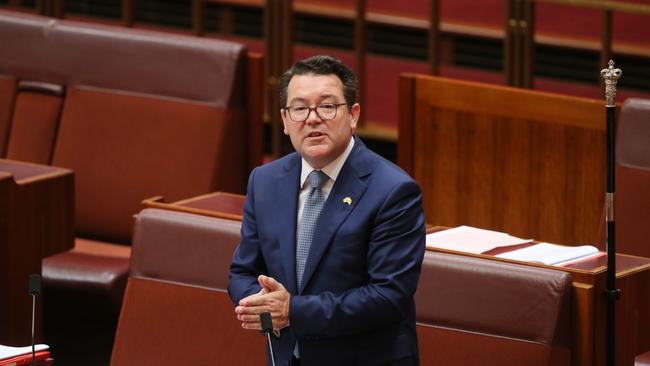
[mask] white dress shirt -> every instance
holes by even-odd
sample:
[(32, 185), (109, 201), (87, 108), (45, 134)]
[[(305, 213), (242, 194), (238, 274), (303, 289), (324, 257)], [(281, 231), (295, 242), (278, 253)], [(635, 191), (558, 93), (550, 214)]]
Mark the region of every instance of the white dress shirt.
[[(343, 153), (328, 165), (321, 169), (327, 176), (328, 178), (322, 187), (325, 200), (327, 199), (332, 188), (342, 168), (354, 145), (354, 138), (351, 137), (350, 141)], [(309, 164), (303, 157), (302, 162), (302, 167), (300, 181), (300, 185), (301, 189), (299, 195), (297, 218), (297, 228), (300, 227), (300, 224), (304, 206), (305, 203), (310, 191), (310, 186), (306, 184), (307, 176), (315, 169), (309, 165)], [(298, 234), (296, 229), (296, 241)]]

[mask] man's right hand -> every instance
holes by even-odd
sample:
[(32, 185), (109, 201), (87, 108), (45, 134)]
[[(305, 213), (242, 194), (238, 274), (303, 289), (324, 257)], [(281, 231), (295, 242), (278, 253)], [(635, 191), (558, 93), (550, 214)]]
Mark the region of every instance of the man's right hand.
[(271, 277), (260, 275), (258, 281), (262, 287), (260, 291), (241, 300), (235, 310), (237, 317), (242, 323), (242, 328), (261, 330), (261, 326), (259, 318), (259, 314), (266, 312), (271, 313), (274, 329), (279, 330), (289, 325), (289, 313), (290, 295), (283, 285)]

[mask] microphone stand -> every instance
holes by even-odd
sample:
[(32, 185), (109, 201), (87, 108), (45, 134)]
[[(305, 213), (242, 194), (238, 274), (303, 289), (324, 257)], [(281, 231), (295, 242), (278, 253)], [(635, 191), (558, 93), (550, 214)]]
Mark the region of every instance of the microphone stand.
[(260, 319), (262, 331), (267, 337), (268, 343), (272, 364), (272, 366), (275, 366), (275, 359), (272, 346), (271, 339), (271, 333), (273, 330), (272, 318), (270, 313), (266, 312), (260, 314)]
[(622, 73), (621, 69), (614, 68), (614, 61), (610, 60), (608, 64), (608, 68), (601, 70), (601, 75), (605, 82), (606, 116), (606, 149), (607, 171), (606, 204), (606, 237), (607, 265), (606, 288), (605, 292), (607, 300), (606, 341), (606, 365), (611, 366), (615, 366), (615, 337), (616, 329), (615, 325), (616, 309), (616, 301), (621, 297), (621, 290), (616, 288), (616, 266), (614, 206), (615, 198), (615, 131), (616, 105), (614, 100), (616, 93), (616, 84)]
[(35, 351), (35, 312), (36, 294), (32, 294), (32, 326), (31, 330), (32, 342), (32, 366), (35, 366), (35, 358), (36, 360)]
[(40, 293), (41, 287), (41, 276), (38, 274), (33, 274), (29, 276), (29, 292), (32, 297), (32, 315), (31, 332), (32, 340), (31, 344), (32, 348), (32, 366), (36, 366), (35, 343), (35, 326), (36, 296)]

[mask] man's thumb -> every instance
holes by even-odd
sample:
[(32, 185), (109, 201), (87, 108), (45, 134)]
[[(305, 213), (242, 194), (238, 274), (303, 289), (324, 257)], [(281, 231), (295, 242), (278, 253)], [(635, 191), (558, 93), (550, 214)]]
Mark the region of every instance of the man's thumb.
[(276, 280), (271, 277), (261, 275), (258, 277), (258, 281), (262, 287), (267, 289), (268, 291), (272, 291), (277, 290), (280, 286), (280, 285)]

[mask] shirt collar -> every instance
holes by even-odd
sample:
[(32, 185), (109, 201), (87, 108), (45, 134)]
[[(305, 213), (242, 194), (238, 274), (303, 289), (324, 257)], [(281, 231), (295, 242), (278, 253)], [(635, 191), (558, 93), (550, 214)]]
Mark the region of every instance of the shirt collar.
[[(351, 152), (354, 145), (354, 139), (352, 136), (348, 145), (342, 154), (338, 156), (335, 160), (321, 169), (330, 179), (335, 182), (347, 158)], [(302, 161), (302, 167), (300, 181), (300, 187), (304, 187), (305, 182), (309, 173), (315, 169), (303, 158)]]

